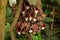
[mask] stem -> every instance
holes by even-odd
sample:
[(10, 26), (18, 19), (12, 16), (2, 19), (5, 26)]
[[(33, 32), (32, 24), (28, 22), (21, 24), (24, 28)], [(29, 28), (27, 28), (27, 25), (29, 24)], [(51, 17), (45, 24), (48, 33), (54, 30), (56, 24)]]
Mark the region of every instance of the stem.
[(52, 23), (51, 26), (51, 31), (52, 31), (54, 23), (54, 15), (55, 11), (54, 7), (52, 11), (53, 17)]
[(20, 0), (17, 8), (17, 12), (16, 12), (14, 20), (10, 28), (9, 29), (11, 36), (11, 40), (15, 40), (14, 34), (13, 31), (14, 28), (20, 15), (21, 9), (22, 11), (22, 6), (23, 0)]
[(53, 32), (53, 31), (54, 19), (55, 10), (53, 6), (52, 12), (53, 16), (52, 14), (53, 18), (51, 26), (51, 32), (49, 33), (52, 35), (48, 35), (49, 36), (45, 39), (48, 40), (46, 39), (51, 40), (51, 36), (52, 36)]
[(7, 1), (9, 0), (0, 0), (0, 40), (4, 40), (4, 32), (5, 28), (4, 25), (5, 19), (6, 9)]
[(53, 30), (54, 20), (55, 8), (53, 6), (52, 11), (53, 16), (52, 14), (53, 18), (51, 26), (51, 34), (53, 34)]

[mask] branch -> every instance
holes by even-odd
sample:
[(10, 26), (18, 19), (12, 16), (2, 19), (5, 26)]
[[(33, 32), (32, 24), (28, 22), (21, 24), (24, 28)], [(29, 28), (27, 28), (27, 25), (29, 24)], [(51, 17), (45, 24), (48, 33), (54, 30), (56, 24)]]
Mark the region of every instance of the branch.
[(13, 31), (14, 28), (20, 15), (21, 9), (22, 11), (22, 6), (23, 0), (20, 0), (17, 8), (17, 12), (16, 12), (14, 20), (10, 28), (9, 29), (10, 34), (11, 36), (11, 40), (15, 40), (14, 34)]
[(54, 20), (55, 10), (55, 9), (53, 6), (52, 10), (52, 14), (53, 18), (51, 26), (51, 35), (53, 31)]

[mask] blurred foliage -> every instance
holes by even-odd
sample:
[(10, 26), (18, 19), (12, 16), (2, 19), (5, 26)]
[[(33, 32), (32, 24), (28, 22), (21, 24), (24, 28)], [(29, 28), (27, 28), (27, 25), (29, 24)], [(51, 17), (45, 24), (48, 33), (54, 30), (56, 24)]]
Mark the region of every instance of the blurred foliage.
[(46, 22), (52, 22), (53, 19), (49, 17), (45, 17), (47, 18), (43, 21)]
[(5, 25), (5, 35), (4, 39), (6, 40), (10, 40), (10, 35), (8, 31), (10, 26), (10, 23), (6, 22)]
[(5, 35), (4, 39), (7, 40), (12, 40), (10, 39), (9, 28), (13, 21), (13, 18), (11, 9), (8, 5), (6, 11), (7, 9), (6, 13), (7, 11), (6, 16), (5, 28)]
[[(46, 24), (46, 29), (41, 31), (42, 31), (37, 33), (36, 35), (33, 35), (32, 34), (30, 35), (32, 37), (32, 40), (60, 40), (60, 36), (59, 36), (60, 34), (59, 33), (60, 33), (60, 27), (59, 28), (55, 28), (54, 26), (57, 24), (55, 22), (57, 22), (59, 24), (58, 22), (60, 22), (60, 14), (59, 13), (60, 13), (60, 0), (42, 0), (42, 8), (47, 17), (46, 18), (44, 21), (45, 24)], [(9, 6), (7, 6), (7, 13), (6, 14), (7, 21), (5, 22), (5, 40), (10, 40), (10, 36), (8, 30), (10, 26), (12, 24), (12, 21), (13, 21), (13, 16), (12, 16), (11, 8)], [(51, 23), (53, 19), (51, 15), (51, 9), (52, 9), (52, 6), (55, 7), (55, 12), (57, 12), (55, 13), (55, 21), (54, 21), (53, 31), (51, 32)], [(26, 35), (18, 35), (15, 31), (17, 30), (14, 30), (15, 35), (17, 37), (16, 40), (27, 40), (27, 38), (25, 36), (28, 35), (27, 33)], [(33, 1), (35, 3), (36, 1)], [(41, 33), (41, 35), (40, 34)], [(59, 20), (59, 21), (58, 20)], [(58, 21), (58, 22), (57, 22)], [(57, 26), (56, 26), (57, 27)]]
[(12, 24), (13, 18), (12, 13), (12, 9), (8, 6), (7, 5), (7, 10), (6, 17), (9, 23)]
[(40, 32), (36, 32), (38, 33), (35, 35), (31, 34), (32, 40), (41, 40), (41, 36)]

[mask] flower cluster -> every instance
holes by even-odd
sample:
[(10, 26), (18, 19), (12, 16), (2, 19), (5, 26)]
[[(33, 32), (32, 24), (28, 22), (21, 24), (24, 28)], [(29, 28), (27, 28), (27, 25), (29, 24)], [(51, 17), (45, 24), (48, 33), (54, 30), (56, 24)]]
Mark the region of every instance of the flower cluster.
[(29, 33), (36, 34), (37, 31), (41, 31), (41, 30), (45, 29), (46, 26), (45, 25), (43, 21), (45, 19), (46, 15), (44, 14), (40, 14), (39, 10), (38, 9), (38, 8), (33, 5), (28, 5), (30, 4), (26, 1), (25, 1), (22, 7), (22, 10), (20, 14), (20, 17), (17, 23), (16, 24), (16, 31), (18, 34), (22, 34)]

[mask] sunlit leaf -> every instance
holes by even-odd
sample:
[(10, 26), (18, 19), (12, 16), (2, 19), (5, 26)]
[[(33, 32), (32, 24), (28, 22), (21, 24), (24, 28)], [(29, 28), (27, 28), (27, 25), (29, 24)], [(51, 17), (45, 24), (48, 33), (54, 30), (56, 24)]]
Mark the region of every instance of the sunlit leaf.
[(28, 0), (28, 2), (32, 5), (36, 5), (37, 1), (38, 0)]
[(60, 6), (60, 0), (56, 0), (58, 3)]
[(31, 33), (32, 40), (38, 40), (38, 37), (32, 34)]
[(38, 40), (42, 40), (41, 37), (41, 35), (39, 31), (38, 33)]

